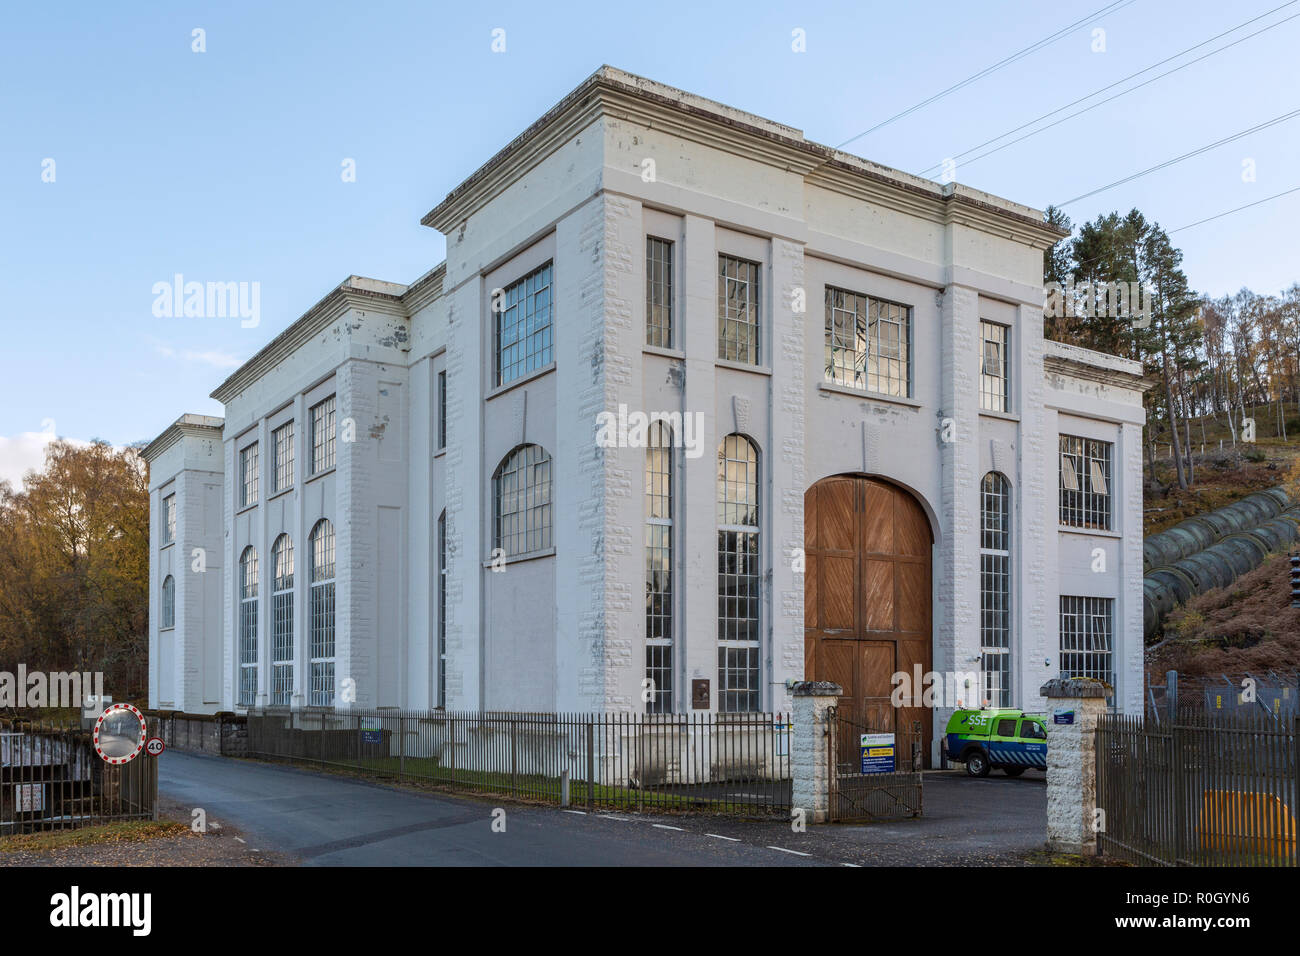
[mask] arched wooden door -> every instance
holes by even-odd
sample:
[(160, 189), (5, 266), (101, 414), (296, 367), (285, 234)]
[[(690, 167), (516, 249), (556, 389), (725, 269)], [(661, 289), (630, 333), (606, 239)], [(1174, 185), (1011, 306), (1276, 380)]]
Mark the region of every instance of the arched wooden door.
[(909, 731), (913, 720), (922, 720), (927, 761), (933, 714), (929, 708), (893, 708), (890, 703), (893, 673), (902, 671), (914, 676), (917, 663), (923, 674), (932, 670), (931, 530), (925, 513), (913, 495), (890, 483), (859, 476), (836, 476), (819, 481), (805, 495), (805, 674), (809, 679), (832, 681), (845, 688), (840, 707), (843, 716), (883, 731)]

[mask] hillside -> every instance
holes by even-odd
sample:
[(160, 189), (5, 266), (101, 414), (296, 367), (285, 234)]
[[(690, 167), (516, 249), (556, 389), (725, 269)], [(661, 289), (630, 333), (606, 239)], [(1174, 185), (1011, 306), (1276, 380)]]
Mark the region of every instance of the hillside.
[[(1189, 677), (1216, 677), (1221, 674), (1292, 672), (1300, 668), (1300, 609), (1290, 607), (1289, 557), (1282, 553), (1270, 555), (1260, 567), (1238, 578), (1231, 585), (1199, 595), (1167, 617), (1164, 637), (1147, 652), (1146, 668), (1155, 674), (1172, 668)], [(1262, 437), (1256, 444), (1231, 447), (1226, 428), (1207, 422), (1205, 429), (1207, 452), (1194, 456), (1195, 484), (1187, 490), (1177, 489), (1174, 467), (1163, 445), (1154, 474), (1144, 475), (1144, 532), (1149, 535), (1165, 529), (1186, 518), (1220, 508), (1250, 493), (1286, 484), (1295, 500), (1300, 501), (1300, 420), (1288, 441)], [(1201, 436), (1201, 423), (1193, 423), (1193, 438)], [(1219, 439), (1224, 438), (1224, 450), (1217, 448)]]
[(1144, 463), (1144, 534), (1150, 535), (1166, 529), (1186, 518), (1222, 507), (1248, 494), (1286, 483), (1295, 483), (1294, 497), (1300, 502), (1300, 420), (1295, 420), (1293, 431), (1288, 421), (1290, 441), (1261, 435), (1254, 444), (1239, 443), (1234, 449), (1227, 427), (1211, 419), (1193, 421), (1192, 432), (1194, 448), (1194, 482), (1188, 490), (1179, 489), (1166, 435), (1160, 435), (1154, 472)]
[(1158, 673), (1172, 668), (1187, 676), (1216, 676), (1222, 673), (1237, 674), (1246, 672), (1262, 675), (1269, 671), (1292, 672), (1300, 668), (1300, 608), (1290, 607), (1289, 560), (1286, 554), (1273, 554), (1260, 567), (1239, 578), (1228, 587), (1215, 589), (1192, 599), (1188, 604), (1173, 611), (1166, 622), (1166, 633), (1176, 635), (1169, 642), (1147, 653), (1147, 671)]

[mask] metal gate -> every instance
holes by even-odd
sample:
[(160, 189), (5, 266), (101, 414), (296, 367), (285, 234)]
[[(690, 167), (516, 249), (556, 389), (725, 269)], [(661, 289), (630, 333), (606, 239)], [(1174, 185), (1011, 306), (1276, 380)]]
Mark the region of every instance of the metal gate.
[(922, 810), (922, 769), (924, 765), (925, 742), (922, 721), (911, 721), (910, 730), (895, 729), (892, 717), (888, 723), (854, 716), (833, 708), (828, 711), (827, 742), (830, 773), (829, 815), (832, 822), (860, 822), (921, 816)]

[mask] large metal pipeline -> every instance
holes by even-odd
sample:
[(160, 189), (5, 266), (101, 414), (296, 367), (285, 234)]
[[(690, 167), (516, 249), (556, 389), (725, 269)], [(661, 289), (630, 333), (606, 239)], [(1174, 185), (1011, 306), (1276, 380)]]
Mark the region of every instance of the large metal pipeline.
[(1156, 568), (1169, 566), (1186, 557), (1207, 548), (1230, 534), (1249, 530), (1277, 516), (1295, 504), (1281, 485), (1267, 490), (1253, 493), (1233, 503), (1209, 513), (1189, 518), (1162, 532), (1147, 537), (1143, 544), (1144, 573)]
[[(1300, 504), (1268, 516), (1271, 505), (1289, 497), (1280, 487), (1248, 496), (1256, 501), (1244, 508), (1235, 507), (1246, 503), (1245, 499), (1206, 515), (1190, 519), (1146, 541), (1143, 557), (1149, 562), (1153, 554), (1178, 553), (1191, 535), (1209, 532), (1218, 534), (1208, 546), (1182, 554), (1166, 564), (1148, 568), (1144, 578), (1144, 634), (1149, 639), (1157, 633), (1164, 618), (1173, 608), (1206, 591), (1228, 585), (1238, 577), (1259, 566), (1268, 554), (1286, 548), (1300, 537)], [(1155, 549), (1147, 550), (1152, 541), (1193, 523), (1201, 522), (1199, 531), (1188, 531), (1156, 543)], [(1252, 526), (1239, 527), (1250, 515), (1265, 515)]]

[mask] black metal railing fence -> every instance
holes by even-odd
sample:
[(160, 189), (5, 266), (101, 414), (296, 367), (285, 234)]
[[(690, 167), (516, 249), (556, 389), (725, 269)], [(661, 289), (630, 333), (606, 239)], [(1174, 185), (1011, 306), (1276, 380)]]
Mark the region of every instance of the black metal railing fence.
[(1135, 716), (1103, 714), (1096, 730), (1098, 841), (1100, 853), (1141, 865), (1262, 866), (1297, 866), (1297, 809), (1300, 805), (1300, 777), (1296, 776), (1300, 752), (1300, 718), (1281, 720), (1254, 712), (1229, 716), (1188, 708), (1158, 723)]
[(248, 755), (356, 773), (567, 805), (627, 810), (702, 811), (748, 815), (788, 812), (791, 805), (790, 747), (793, 727), (787, 715), (754, 713), (732, 714), (526, 713), (370, 710), (266, 710), (248, 712)]
[[(156, 759), (143, 752), (125, 764), (110, 765), (96, 753), (91, 729), (37, 725), (26, 722), (0, 723), (0, 836), (43, 830), (57, 830), (122, 821), (157, 819), (158, 776)], [(157, 727), (150, 723), (151, 735)]]

